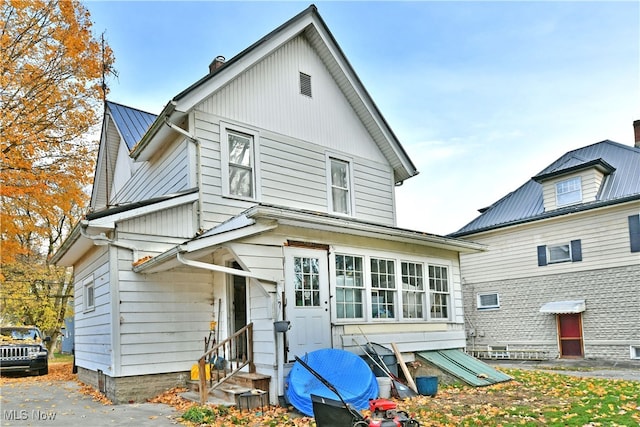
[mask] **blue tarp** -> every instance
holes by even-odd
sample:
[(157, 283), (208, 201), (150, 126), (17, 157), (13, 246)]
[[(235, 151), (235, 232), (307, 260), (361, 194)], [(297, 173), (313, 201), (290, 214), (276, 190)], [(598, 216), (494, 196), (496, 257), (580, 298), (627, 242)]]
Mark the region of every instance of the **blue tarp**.
[[(308, 353), (301, 359), (337, 390), (344, 401), (352, 405), (359, 410), (368, 408), (369, 400), (378, 398), (378, 383), (371, 369), (359, 356), (343, 350), (333, 349), (322, 349)], [(286, 396), (289, 402), (298, 410), (308, 416), (313, 416), (313, 409), (310, 394), (338, 400), (338, 396), (328, 388), (317, 378), (297, 361), (289, 373), (287, 380)]]

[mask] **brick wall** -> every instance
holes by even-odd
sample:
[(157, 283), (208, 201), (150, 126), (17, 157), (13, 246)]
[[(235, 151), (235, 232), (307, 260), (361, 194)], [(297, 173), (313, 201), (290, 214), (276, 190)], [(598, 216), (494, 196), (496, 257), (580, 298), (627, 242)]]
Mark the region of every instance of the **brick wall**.
[[(538, 349), (548, 351), (551, 358), (559, 357), (557, 337), (556, 315), (540, 313), (539, 309), (544, 304), (552, 301), (585, 299), (586, 310), (582, 315), (585, 359), (596, 359), (624, 361), (630, 361), (630, 345), (640, 345), (640, 265), (622, 267), (529, 278), (523, 278), (484, 283), (463, 283), (463, 294), (466, 318), (467, 344), (469, 348), (484, 348), (488, 345), (508, 345), (510, 349)], [(493, 310), (478, 310), (476, 294), (482, 292), (499, 292), (501, 308)]]

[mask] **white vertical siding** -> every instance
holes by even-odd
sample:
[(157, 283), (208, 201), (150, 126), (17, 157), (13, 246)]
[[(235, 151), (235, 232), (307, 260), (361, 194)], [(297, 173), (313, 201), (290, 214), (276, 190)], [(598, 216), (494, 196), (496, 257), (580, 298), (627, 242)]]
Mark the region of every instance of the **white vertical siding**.
[[(328, 148), (362, 156), (380, 162), (386, 161), (315, 51), (302, 35), (286, 44), (196, 107), (196, 109), (269, 130), (305, 141), (310, 141)], [(312, 97), (301, 95), (299, 88), (299, 72), (311, 75)]]
[(169, 143), (165, 151), (139, 166), (131, 178), (114, 198), (114, 203), (126, 203), (144, 200), (157, 196), (175, 193), (189, 188), (190, 180), (189, 167), (194, 167), (189, 162), (187, 145), (188, 143), (182, 136)]
[(156, 236), (166, 236), (186, 238), (190, 238), (194, 236), (196, 232), (196, 214), (194, 204), (186, 204), (141, 216), (132, 219), (118, 222), (118, 232), (126, 232)]
[[(112, 307), (110, 296), (110, 272), (107, 247), (98, 247), (88, 253), (85, 257), (75, 268), (75, 275), (76, 281), (74, 289), (75, 329), (75, 358), (78, 366), (94, 371), (101, 370), (107, 374), (113, 375), (113, 360), (111, 314)], [(84, 306), (84, 283), (93, 279), (95, 304), (93, 310), (86, 310)]]

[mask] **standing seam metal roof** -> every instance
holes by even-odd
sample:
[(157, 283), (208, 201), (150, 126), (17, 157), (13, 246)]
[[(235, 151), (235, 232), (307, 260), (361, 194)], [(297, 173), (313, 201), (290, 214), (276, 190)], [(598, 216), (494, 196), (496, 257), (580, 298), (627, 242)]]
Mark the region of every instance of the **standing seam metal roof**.
[[(483, 210), (481, 215), (457, 231), (449, 235), (456, 237), (527, 221), (531, 221), (553, 215), (567, 213), (582, 209), (588, 209), (636, 198), (640, 199), (640, 148), (633, 147), (606, 140), (581, 148), (566, 153), (516, 190), (496, 202), (489, 207)], [(541, 176), (560, 173), (564, 170), (572, 169), (597, 160), (603, 161), (612, 166), (615, 170), (604, 180), (596, 201), (581, 205), (577, 205), (546, 212), (544, 210), (542, 187), (535, 179)]]
[(157, 115), (119, 104), (110, 101), (106, 101), (107, 107), (127, 146), (130, 151), (146, 132), (155, 120)]

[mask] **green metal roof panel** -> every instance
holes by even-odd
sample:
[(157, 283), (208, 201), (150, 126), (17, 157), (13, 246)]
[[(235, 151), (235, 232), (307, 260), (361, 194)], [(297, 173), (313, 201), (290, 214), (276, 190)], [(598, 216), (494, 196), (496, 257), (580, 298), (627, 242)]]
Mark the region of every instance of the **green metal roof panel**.
[(418, 352), (418, 357), (437, 366), (439, 368), (473, 386), (486, 386), (502, 382), (510, 381), (513, 378), (496, 370), (487, 364), (467, 354), (460, 350), (451, 349), (449, 350), (438, 350)]

